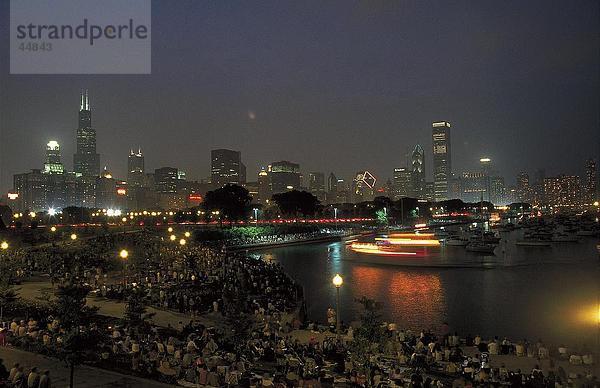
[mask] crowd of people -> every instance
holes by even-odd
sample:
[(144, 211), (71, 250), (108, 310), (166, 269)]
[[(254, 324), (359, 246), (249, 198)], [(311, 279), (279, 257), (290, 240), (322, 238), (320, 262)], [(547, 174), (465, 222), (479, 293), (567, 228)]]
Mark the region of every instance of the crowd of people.
[(2, 359), (0, 359), (0, 386), (9, 384), (16, 388), (51, 388), (52, 384), (49, 370), (40, 370), (36, 367), (33, 367), (27, 370), (19, 363), (14, 363), (11, 369), (9, 371), (4, 364)]
[[(196, 244), (180, 245), (155, 234), (142, 233), (98, 238), (85, 245), (85, 249), (49, 247), (18, 258), (23, 275), (46, 273), (56, 282), (76, 281), (89, 285), (97, 296), (127, 301), (135, 292), (143, 295), (144, 304), (188, 314), (189, 320), (165, 328), (153, 325), (137, 326), (123, 319), (111, 318), (94, 319), (79, 330), (94, 333), (98, 339), (97, 348), (91, 349), (86, 361), (97, 366), (183, 386), (238, 386), (315, 387), (326, 386), (425, 387), (511, 386), (520, 387), (598, 387), (597, 379), (589, 372), (594, 362), (591, 352), (571, 352), (566, 346), (550, 347), (539, 341), (533, 343), (496, 338), (485, 340), (480, 336), (460, 337), (444, 326), (440, 332), (399, 330), (393, 325), (379, 324), (381, 335), (364, 343), (355, 340), (361, 336), (361, 329), (342, 325), (342, 332), (337, 334), (335, 320), (324, 326), (301, 319), (302, 288), (286, 275), (280, 266), (256, 256)], [(57, 355), (64, 345), (65, 331), (60, 321), (52, 315), (31, 310), (27, 316), (13, 318), (0, 332), (0, 346), (13, 346), (47, 355)], [(0, 381), (6, 381), (8, 386), (39, 388), (50, 387), (50, 372), (14, 365), (11, 370), (0, 366)], [(494, 358), (508, 355), (550, 363), (544, 371), (537, 365), (530, 370), (509, 369)], [(207, 313), (232, 320), (236, 328), (211, 326), (197, 319)], [(136, 259), (123, 263), (118, 261), (114, 251), (126, 245)], [(567, 373), (557, 360), (576, 366), (579, 373)]]

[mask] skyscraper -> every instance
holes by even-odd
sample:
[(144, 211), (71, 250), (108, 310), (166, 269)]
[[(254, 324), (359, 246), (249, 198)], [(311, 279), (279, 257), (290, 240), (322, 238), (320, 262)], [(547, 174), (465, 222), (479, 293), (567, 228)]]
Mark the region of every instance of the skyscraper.
[(177, 193), (178, 185), (178, 169), (170, 167), (161, 167), (163, 168), (156, 169), (154, 174), (155, 184), (155, 188), (158, 193), (167, 194), (172, 194)]
[(530, 183), (529, 174), (525, 172), (520, 172), (517, 177), (516, 188), (516, 199), (520, 202), (531, 203), (532, 199), (532, 189)]
[(584, 190), (583, 197), (584, 203), (590, 205), (594, 203), (598, 199), (597, 188), (597, 165), (594, 159), (591, 158), (586, 161), (585, 170)]
[(96, 150), (96, 132), (92, 126), (92, 117), (90, 104), (87, 90), (81, 94), (79, 115), (78, 116), (78, 127), (76, 133), (76, 152), (74, 155), (74, 171), (79, 174), (90, 177), (97, 177), (100, 173), (100, 157)]
[(282, 193), (286, 191), (296, 189), (296, 190), (300, 189), (300, 169), (299, 164), (286, 161), (280, 161), (274, 162), (269, 166), (269, 173), (271, 189), (272, 194)]
[(267, 171), (264, 167), (261, 167), (261, 171), (258, 174), (257, 182), (258, 186), (258, 194), (257, 203), (266, 203), (270, 200), (271, 196), (271, 189), (269, 179), (269, 175)]
[(318, 172), (310, 172), (309, 175), (309, 191), (314, 195), (321, 201), (325, 201), (325, 178), (324, 173)]
[(211, 151), (211, 182), (214, 188), (220, 188), (227, 184), (234, 184), (241, 185), (246, 183), (246, 170), (241, 160), (241, 152), (225, 149), (217, 149)]
[(410, 191), (412, 191), (408, 194), (415, 198), (420, 199), (424, 199), (425, 181), (425, 156), (424, 151), (421, 145), (417, 144), (412, 151), (411, 160), (412, 169), (411, 170), (411, 184)]
[(548, 177), (544, 178), (544, 189), (545, 197), (544, 195), (545, 204), (554, 208), (562, 208), (575, 207), (579, 205), (580, 197), (580, 180), (579, 176), (574, 176), (560, 175), (556, 177)]
[(448, 184), (449, 180), (452, 176), (451, 159), (450, 123), (445, 121), (432, 122), (433, 163), (434, 189), (434, 201), (440, 201), (448, 199)]
[(392, 199), (397, 200), (409, 196), (411, 191), (411, 171), (403, 167), (399, 167), (394, 169), (393, 175), (392, 190)]
[(145, 177), (144, 157), (140, 148), (139, 148), (137, 153), (130, 149), (130, 153), (128, 157), (128, 166), (127, 181), (130, 187), (139, 187), (143, 185)]
[(52, 140), (47, 143), (46, 148), (46, 157), (44, 167), (44, 172), (48, 174), (63, 174), (64, 170), (64, 166), (61, 162), (60, 146), (57, 141)]

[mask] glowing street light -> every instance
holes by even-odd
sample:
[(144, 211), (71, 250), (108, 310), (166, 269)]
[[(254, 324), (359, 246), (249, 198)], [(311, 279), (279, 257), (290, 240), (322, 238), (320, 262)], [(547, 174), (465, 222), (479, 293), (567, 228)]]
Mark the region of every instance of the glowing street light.
[(50, 229), (51, 232), (56, 232), (57, 228), (54, 226), (53, 225)]
[(340, 333), (340, 289), (343, 283), (343, 279), (341, 275), (338, 273), (333, 277), (332, 282), (333, 284), (336, 288), (336, 332), (339, 339)]
[(343, 279), (340, 274), (336, 274), (332, 280), (332, 282), (336, 288), (340, 288), (343, 284)]
[(173, 228), (171, 227), (170, 227), (166, 230), (170, 233), (174, 232), (173, 231)]
[(187, 231), (184, 233), (185, 237), (188, 237), (188, 239), (191, 235), (192, 234), (188, 231)]
[(177, 237), (173, 234), (171, 235), (169, 236), (171, 237), (169, 237), (171, 241), (175, 241)]
[(32, 211), (32, 212), (29, 213), (29, 215), (31, 218), (35, 218), (36, 217), (36, 213)]
[(56, 209), (52, 208), (49, 208), (48, 211), (48, 215), (51, 216), (55, 216), (57, 212)]
[(7, 250), (9, 248), (9, 244), (5, 241), (4, 240), (1, 244), (0, 242), (0, 249), (5, 250)]
[(119, 252), (119, 256), (122, 260), (122, 267), (123, 281), (123, 285), (126, 286), (127, 285), (126, 272), (126, 261), (129, 255), (128, 251), (125, 249), (123, 249)]
[(73, 241), (77, 239), (77, 235), (74, 233), (70, 235), (71, 240), (73, 240)]
[(186, 240), (182, 238), (182, 239), (179, 240), (179, 244), (182, 246), (186, 245)]

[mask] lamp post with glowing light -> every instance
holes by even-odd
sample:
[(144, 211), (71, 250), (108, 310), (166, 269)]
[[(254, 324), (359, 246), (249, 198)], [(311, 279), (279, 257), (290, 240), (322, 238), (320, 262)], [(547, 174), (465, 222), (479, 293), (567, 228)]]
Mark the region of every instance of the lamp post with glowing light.
[(336, 332), (339, 339), (340, 333), (340, 289), (343, 283), (343, 279), (341, 275), (338, 273), (333, 277), (332, 282), (333, 284), (336, 288)]
[(126, 261), (129, 255), (128, 251), (126, 249), (122, 249), (119, 253), (119, 256), (122, 260), (123, 283), (124, 287), (125, 286), (127, 285), (126, 274)]
[(74, 241), (77, 239), (77, 235), (74, 233), (73, 232), (70, 236), (70, 239)]
[(1, 243), (0, 244), (0, 248), (2, 251), (6, 251), (9, 247), (9, 246), (8, 242), (4, 241)]
[(336, 207), (332, 210), (334, 210), (334, 219), (336, 232), (338, 229), (338, 222), (337, 224), (338, 216), (338, 208)]

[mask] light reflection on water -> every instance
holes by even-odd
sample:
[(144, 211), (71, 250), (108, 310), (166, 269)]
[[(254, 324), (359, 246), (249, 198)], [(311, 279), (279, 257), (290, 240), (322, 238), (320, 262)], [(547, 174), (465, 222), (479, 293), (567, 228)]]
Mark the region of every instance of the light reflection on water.
[[(595, 248), (596, 239), (588, 239), (579, 244), (565, 244), (546, 249), (510, 249), (508, 256), (501, 258), (512, 263), (537, 263), (530, 266), (489, 269), (473, 268), (412, 268), (359, 263), (353, 260), (355, 253), (347, 250), (343, 243), (316, 244), (278, 248), (262, 252), (283, 265), (288, 273), (303, 285), (310, 318), (324, 322), (327, 308), (335, 304), (335, 290), (330, 280), (337, 273), (343, 274), (344, 282), (341, 291), (341, 314), (344, 321), (356, 320), (359, 312), (355, 299), (366, 296), (383, 303), (384, 318), (415, 330), (426, 328), (438, 329), (443, 322), (448, 322), (450, 328), (464, 334), (473, 334), (507, 336), (515, 340), (523, 338), (534, 340), (538, 338), (554, 343), (565, 342), (573, 346), (596, 343), (597, 323), (593, 318), (594, 306), (598, 306), (600, 291), (600, 274), (598, 258)], [(445, 260), (463, 260), (464, 251), (455, 249), (444, 252)]]

